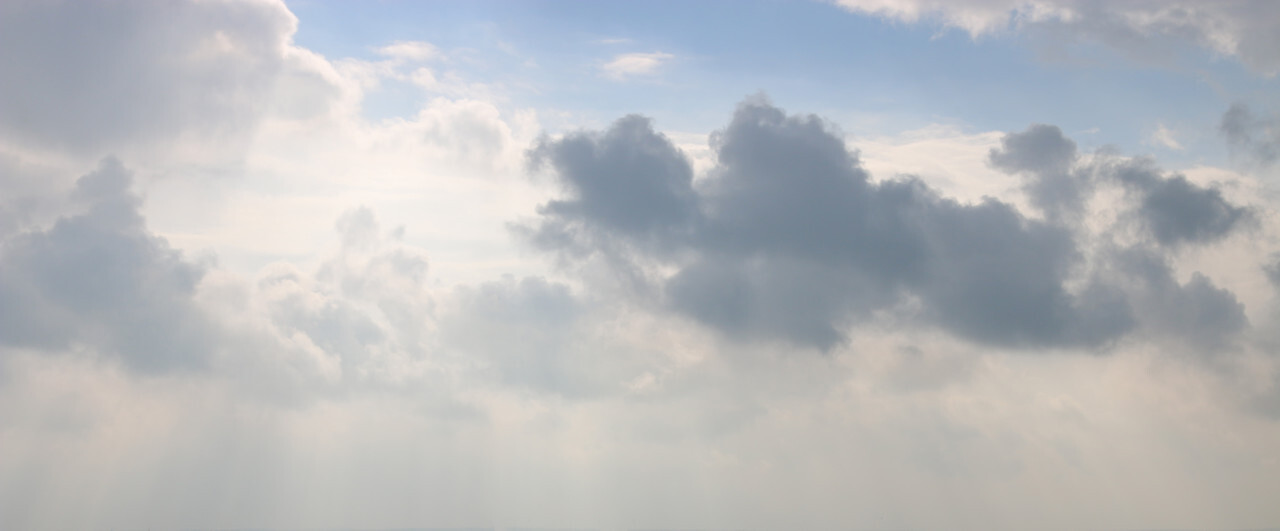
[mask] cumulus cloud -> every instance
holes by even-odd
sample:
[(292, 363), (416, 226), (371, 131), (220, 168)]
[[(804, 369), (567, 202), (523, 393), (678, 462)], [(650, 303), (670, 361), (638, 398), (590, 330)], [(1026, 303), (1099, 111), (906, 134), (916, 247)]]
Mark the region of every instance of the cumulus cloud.
[(1175, 247), (1185, 244), (1204, 244), (1219, 241), (1252, 219), (1250, 209), (1227, 202), (1220, 189), (1195, 184), (1182, 175), (1165, 176), (1151, 161), (1098, 154), (1087, 164), (1082, 162), (1075, 143), (1065, 137), (1056, 126), (1034, 125), (1025, 131), (1005, 135), (1000, 149), (992, 149), (989, 154), (990, 163), (999, 170), (1024, 176), (1024, 189), (1033, 204), (1041, 209), (1051, 221), (1079, 223), (1097, 186), (1104, 184), (1119, 184), (1132, 195), (1137, 205), (1133, 214), (1160, 245)]
[(1160, 245), (1174, 247), (1185, 244), (1204, 244), (1219, 241), (1252, 219), (1250, 210), (1227, 201), (1219, 189), (1197, 185), (1181, 175), (1164, 176), (1147, 160), (1126, 160), (1104, 166), (1102, 173), (1116, 180), (1137, 196), (1139, 204), (1136, 214)]
[(1242, 316), (1234, 297), (1200, 276), (1187, 285), (1171, 284), (1165, 267), (1137, 273), (1152, 288), (1125, 276), (1109, 275), (1076, 225), (1095, 179), (1129, 187), (1138, 198), (1134, 209), (1155, 245), (1173, 247), (1220, 241), (1247, 217), (1247, 210), (1227, 202), (1218, 190), (1194, 185), (1181, 176), (1165, 177), (1139, 161), (1108, 167), (1080, 164), (1076, 146), (1055, 127), (1041, 125), (1007, 136), (989, 158), (997, 168), (1025, 175), (1033, 202), (1052, 214), (1044, 221), (1028, 218), (1012, 205), (989, 197), (976, 203), (959, 203), (911, 177), (873, 182), (833, 126), (815, 116), (791, 116), (759, 99), (740, 104), (729, 126), (712, 136), (717, 163), (706, 179), (693, 184), (686, 156), (642, 117), (624, 117), (603, 133), (576, 133), (542, 143), (529, 154), (534, 163), (549, 166), (566, 195), (542, 206), (539, 220), (521, 229), (536, 245), (578, 261), (606, 254), (617, 271), (645, 281), (662, 305), (736, 338), (778, 339), (827, 350), (845, 340), (850, 326), (886, 315), (906, 316), (979, 343), (1024, 348), (1100, 348), (1143, 324), (1133, 314), (1141, 292), (1177, 293), (1223, 311), (1221, 323), (1179, 315), (1159, 320), (1224, 338), (1241, 329)]
[(648, 53), (630, 53), (618, 55), (600, 67), (606, 77), (616, 80), (621, 80), (655, 73), (660, 67), (675, 57), (671, 54), (662, 52), (652, 52)]
[(990, 150), (989, 159), (992, 165), (1006, 172), (1024, 174), (1029, 179), (1024, 188), (1034, 205), (1038, 207), (1051, 219), (1059, 219), (1069, 216), (1077, 219), (1083, 212), (1087, 198), (1091, 192), (1092, 181), (1087, 173), (1073, 171), (1079, 156), (1075, 142), (1065, 137), (1058, 127), (1047, 125), (1034, 125), (1023, 132), (1006, 135), (1001, 142), (1001, 148)]
[(1272, 23), (1280, 14), (1280, 5), (1266, 0), (1231, 0), (1215, 2), (1200, 2), (1181, 0), (1160, 1), (1156, 0), (1129, 2), (1049, 0), (974, 0), (952, 1), (930, 0), (834, 0), (836, 4), (848, 10), (914, 23), (923, 20), (936, 20), (945, 26), (961, 29), (975, 38), (1007, 31), (1048, 31), (1079, 38), (1097, 40), (1120, 49), (1141, 54), (1158, 53), (1164, 42), (1183, 41), (1238, 60), (1253, 69), (1268, 76), (1280, 72), (1280, 39), (1273, 30)]
[(131, 174), (116, 160), (108, 159), (96, 170), (78, 179), (69, 199), (79, 213), (64, 215), (47, 229), (35, 227), (4, 237), (0, 245), (0, 341), (9, 346), (30, 347), (54, 352), (101, 347), (105, 354), (121, 360), (127, 365), (146, 372), (205, 366), (209, 361), (214, 330), (192, 300), (204, 267), (187, 260), (164, 240), (149, 233), (138, 210), (141, 200), (131, 191)]

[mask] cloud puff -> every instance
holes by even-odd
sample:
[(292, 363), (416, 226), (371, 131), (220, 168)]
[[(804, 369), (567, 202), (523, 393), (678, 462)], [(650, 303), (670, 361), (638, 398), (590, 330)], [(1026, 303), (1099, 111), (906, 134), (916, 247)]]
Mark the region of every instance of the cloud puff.
[(629, 116), (618, 120), (605, 134), (575, 133), (557, 140), (543, 139), (529, 152), (530, 167), (535, 171), (547, 166), (556, 174), (567, 193), (566, 197), (546, 203), (539, 210), (549, 221), (541, 226), (538, 238), (544, 240), (571, 237), (570, 232), (603, 228), (607, 231), (620, 233), (635, 241), (645, 241), (659, 245), (666, 244), (672, 237), (671, 232), (687, 229), (698, 215), (697, 197), (692, 187), (693, 171), (689, 162), (668, 138), (654, 134), (651, 121), (639, 116)]
[(1037, 124), (1023, 132), (1006, 135), (1001, 142), (1001, 148), (989, 151), (989, 160), (994, 167), (1007, 172), (1025, 175), (1027, 181), (1024, 189), (1034, 205), (1038, 207), (1051, 219), (1057, 220), (1066, 217), (1077, 219), (1083, 212), (1088, 195), (1092, 192), (1092, 181), (1087, 173), (1074, 171), (1079, 156), (1075, 142), (1065, 137), (1057, 126)]
[(653, 74), (660, 67), (675, 57), (671, 54), (662, 52), (652, 52), (648, 53), (631, 53), (618, 55), (600, 67), (606, 77), (616, 80), (623, 80), (638, 76)]
[(1124, 2), (1052, 0), (834, 0), (837, 5), (849, 10), (913, 23), (925, 19), (936, 19), (946, 26), (961, 29), (975, 38), (1012, 29), (1057, 31), (1067, 35), (1097, 40), (1121, 49), (1141, 54), (1159, 53), (1164, 41), (1184, 41), (1239, 60), (1250, 68), (1268, 75), (1280, 73), (1280, 37), (1273, 30), (1272, 23), (1280, 14), (1280, 5), (1266, 0), (1229, 0), (1214, 2), (1201, 2), (1186, 0)]

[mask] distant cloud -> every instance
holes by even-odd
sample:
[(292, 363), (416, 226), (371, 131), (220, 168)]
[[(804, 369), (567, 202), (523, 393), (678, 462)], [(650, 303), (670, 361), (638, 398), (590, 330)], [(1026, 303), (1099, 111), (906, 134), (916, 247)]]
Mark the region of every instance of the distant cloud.
[(376, 52), (380, 55), (408, 61), (426, 61), (438, 58), (440, 54), (439, 50), (434, 46), (429, 43), (421, 41), (399, 41), (392, 44), (377, 48)]
[(1183, 150), (1184, 148), (1176, 138), (1173, 131), (1164, 124), (1158, 124), (1156, 128), (1151, 134), (1149, 138), (1149, 142), (1155, 145), (1163, 147), (1172, 150)]
[(1249, 67), (1266, 75), (1280, 74), (1280, 35), (1274, 31), (1274, 22), (1280, 15), (1280, 3), (1268, 0), (1228, 0), (1209, 2), (1180, 0), (1128, 2), (1048, 0), (833, 0), (836, 4), (851, 11), (913, 23), (928, 19), (940, 21), (943, 25), (963, 30), (975, 38), (1004, 31), (1039, 28), (1065, 30), (1065, 34), (1095, 39), (1118, 48), (1143, 53), (1159, 48), (1159, 40), (1167, 39), (1188, 41), (1222, 55), (1236, 58)]
[(601, 67), (604, 75), (610, 79), (623, 80), (632, 77), (653, 74), (660, 67), (675, 57), (671, 54), (662, 52), (652, 52), (650, 53), (635, 53), (623, 54), (616, 56), (610, 61)]

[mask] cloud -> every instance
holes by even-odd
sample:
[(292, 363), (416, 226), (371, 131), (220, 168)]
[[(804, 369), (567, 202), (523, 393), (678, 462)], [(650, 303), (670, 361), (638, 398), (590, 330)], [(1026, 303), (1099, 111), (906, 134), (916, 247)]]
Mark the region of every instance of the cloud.
[(1194, 184), (1182, 175), (1165, 176), (1149, 161), (1098, 154), (1087, 164), (1082, 162), (1075, 143), (1063, 136), (1057, 126), (1033, 125), (1027, 131), (1005, 135), (1000, 149), (992, 149), (989, 154), (990, 163), (999, 170), (1024, 176), (1024, 189), (1033, 204), (1041, 209), (1051, 221), (1072, 224), (1079, 223), (1096, 188), (1102, 184), (1117, 184), (1128, 190), (1137, 202), (1135, 216), (1160, 245), (1175, 247), (1186, 244), (1205, 244), (1219, 241), (1252, 219), (1250, 209), (1227, 202), (1220, 189)]
[(1267, 167), (1280, 159), (1280, 119), (1273, 115), (1259, 115), (1243, 104), (1234, 104), (1225, 112), (1221, 121), (1220, 128), (1234, 151), (1241, 154), (1253, 163)]
[(631, 53), (618, 55), (601, 67), (603, 74), (607, 77), (619, 81), (635, 77), (653, 74), (662, 66), (675, 57), (671, 54), (662, 52), (651, 52), (649, 53)]
[(1163, 124), (1158, 124), (1156, 128), (1151, 134), (1149, 138), (1149, 143), (1173, 150), (1183, 150), (1184, 148), (1176, 139), (1172, 130), (1171, 130)]
[[(616, 269), (649, 284), (666, 306), (733, 337), (778, 339), (827, 350), (845, 340), (849, 326), (889, 313), (937, 326), (978, 343), (1024, 348), (1098, 348), (1137, 327), (1126, 279), (1090, 271), (1074, 225), (1028, 219), (1012, 205), (990, 198), (974, 203), (957, 203), (911, 177), (873, 183), (833, 127), (815, 116), (791, 116), (763, 101), (750, 100), (740, 105), (729, 126), (712, 136), (717, 165), (695, 187), (690, 181), (687, 158), (645, 120), (627, 116), (603, 133), (582, 133), (543, 143), (531, 153), (534, 160), (548, 159), (566, 196), (543, 205), (538, 221), (522, 229), (539, 246), (579, 261), (606, 254)], [(1138, 163), (1105, 174), (1133, 189), (1139, 199), (1136, 211), (1157, 244), (1173, 247), (1218, 241), (1246, 218), (1246, 211), (1227, 202), (1216, 189), (1199, 187), (1178, 176), (1167, 178)], [(995, 166), (1028, 175), (1033, 202), (1061, 212), (1083, 210), (1089, 182), (1104, 172), (1079, 164), (1075, 145), (1053, 126), (1034, 126), (1026, 132), (1008, 135), (990, 157)], [(1199, 293), (1218, 294), (1205, 278), (1191, 287)]]
[(569, 196), (546, 203), (540, 208), (541, 214), (557, 221), (542, 227), (543, 239), (577, 229), (603, 227), (607, 230), (620, 232), (636, 239), (645, 239), (660, 243), (668, 238), (663, 233), (687, 227), (697, 216), (697, 199), (692, 186), (693, 172), (690, 163), (669, 139), (654, 134), (650, 120), (639, 116), (629, 116), (619, 120), (604, 134), (574, 133), (557, 140), (543, 139), (528, 153), (531, 167), (535, 170), (547, 165), (562, 182)]
[(1069, 217), (1077, 220), (1082, 214), (1089, 195), (1092, 191), (1092, 181), (1087, 173), (1073, 171), (1079, 157), (1075, 142), (1065, 137), (1057, 126), (1037, 124), (1023, 132), (1006, 135), (1001, 142), (1001, 148), (989, 151), (989, 162), (997, 168), (1010, 173), (1024, 174), (1029, 179), (1024, 188), (1034, 205), (1040, 208), (1051, 219), (1056, 220)]
[(1278, 289), (1280, 289), (1280, 253), (1273, 255), (1269, 263), (1263, 265), (1263, 270), (1266, 275), (1268, 280)]
[(285, 63), (290, 38), (296, 26), (296, 18), (279, 2), (220, 0), (205, 2), (140, 2), (124, 4), (81, 4), (69, 2), (5, 2), (0, 8), (0, 70), (6, 90), (0, 101), (0, 137), (36, 149), (68, 149), (95, 157), (127, 146), (187, 135), (207, 141), (237, 136), (260, 117)]
[(1280, 13), (1280, 5), (1266, 0), (1232, 0), (1216, 2), (1199, 2), (1184, 0), (1127, 2), (1048, 0), (973, 0), (951, 1), (929, 0), (834, 0), (836, 4), (850, 11), (913, 23), (923, 20), (936, 20), (945, 26), (963, 30), (975, 38), (1007, 31), (1043, 31), (1098, 41), (1139, 55), (1160, 53), (1164, 42), (1183, 41), (1238, 60), (1250, 68), (1266, 75), (1280, 73), (1280, 39), (1273, 30), (1272, 23)]
[(1252, 219), (1251, 211), (1247, 208), (1234, 205), (1225, 199), (1220, 190), (1195, 184), (1182, 175), (1163, 176), (1149, 161), (1127, 160), (1103, 165), (1102, 173), (1116, 180), (1137, 196), (1139, 204), (1136, 214), (1159, 244), (1172, 247), (1188, 244), (1205, 244), (1219, 241)]
[(1157, 251), (1147, 247), (1131, 247), (1110, 250), (1112, 281), (1127, 288), (1134, 316), (1145, 323), (1144, 328), (1152, 340), (1181, 348), (1189, 347), (1201, 353), (1216, 352), (1219, 348), (1229, 344), (1237, 334), (1247, 328), (1248, 322), (1243, 306), (1230, 291), (1217, 287), (1203, 273), (1193, 273), (1187, 282), (1180, 283), (1175, 279), (1170, 259)]
[(375, 51), (380, 55), (386, 56), (396, 60), (421, 62), (431, 60), (440, 57), (440, 52), (436, 47), (429, 43), (421, 41), (397, 41), (397, 42), (377, 48)]
[(130, 190), (131, 174), (115, 159), (107, 159), (93, 172), (78, 179), (69, 199), (82, 212), (61, 217), (48, 229), (32, 228), (6, 236), (0, 245), (0, 341), (9, 346), (30, 347), (48, 351), (66, 351), (85, 346), (99, 347), (131, 368), (151, 372), (202, 367), (209, 363), (215, 331), (192, 299), (205, 268), (187, 260), (163, 240), (148, 233), (138, 209), (142, 201)]

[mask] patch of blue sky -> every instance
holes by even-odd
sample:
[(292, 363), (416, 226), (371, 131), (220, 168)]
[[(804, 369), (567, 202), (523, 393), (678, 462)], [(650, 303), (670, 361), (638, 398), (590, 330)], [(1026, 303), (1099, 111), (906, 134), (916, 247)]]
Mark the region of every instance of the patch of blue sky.
[[(828, 4), (750, 0), (698, 2), (396, 2), (359, 3), (307, 1), (289, 4), (301, 21), (296, 42), (331, 57), (373, 57), (375, 47), (403, 40), (425, 40), (456, 56), (438, 68), (504, 87), (510, 104), (572, 115), (572, 125), (599, 126), (629, 112), (653, 116), (664, 130), (708, 131), (723, 125), (734, 104), (746, 95), (762, 92), (791, 112), (814, 112), (841, 122), (851, 134), (891, 134), (935, 123), (949, 123), (971, 131), (1016, 131), (1034, 122), (1057, 124), (1086, 148), (1114, 144), (1127, 153), (1153, 152), (1149, 136), (1158, 123), (1183, 128), (1186, 141), (1215, 149), (1193, 150), (1202, 162), (1217, 162), (1226, 155), (1213, 131), (1222, 112), (1236, 99), (1273, 90), (1275, 82), (1249, 73), (1234, 61), (1221, 59), (1187, 46), (1169, 51), (1173, 61), (1145, 62), (1098, 44), (1068, 43), (1049, 50), (1043, 35), (1009, 34), (972, 39), (967, 34), (930, 23), (904, 24), (853, 14)], [(611, 79), (600, 68), (619, 53), (670, 53), (672, 57), (651, 74)], [(421, 100), (391, 85), (366, 104), (369, 115), (380, 118), (410, 112)], [(862, 122), (875, 124), (875, 131), (859, 127)]]

